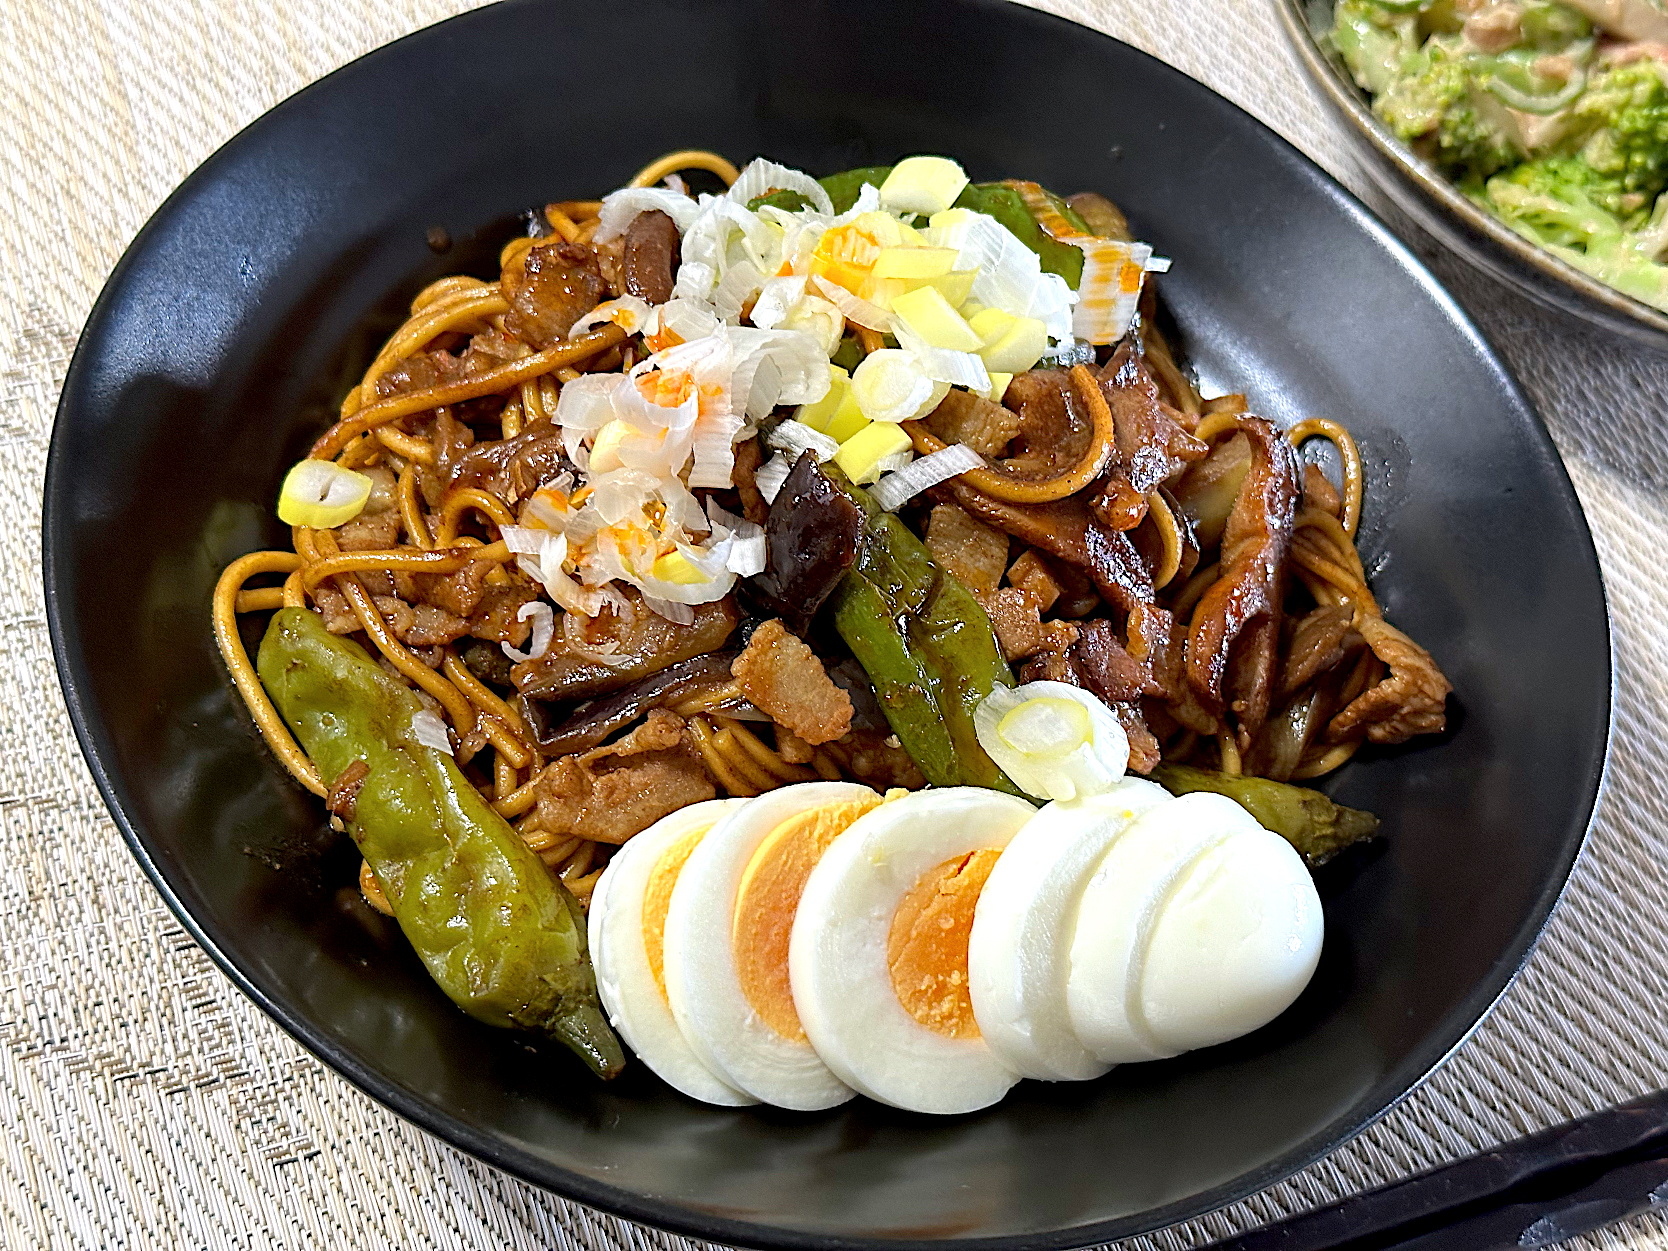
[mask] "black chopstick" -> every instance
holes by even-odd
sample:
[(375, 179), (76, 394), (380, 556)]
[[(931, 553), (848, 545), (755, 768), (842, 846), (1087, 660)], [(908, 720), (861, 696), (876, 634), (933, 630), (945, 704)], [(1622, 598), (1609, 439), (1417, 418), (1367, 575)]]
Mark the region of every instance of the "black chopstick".
[(1487, 1251), (1548, 1246), (1668, 1202), (1668, 1091), (1661, 1091), (1576, 1119), (1409, 1178), (1210, 1245), (1207, 1251)]

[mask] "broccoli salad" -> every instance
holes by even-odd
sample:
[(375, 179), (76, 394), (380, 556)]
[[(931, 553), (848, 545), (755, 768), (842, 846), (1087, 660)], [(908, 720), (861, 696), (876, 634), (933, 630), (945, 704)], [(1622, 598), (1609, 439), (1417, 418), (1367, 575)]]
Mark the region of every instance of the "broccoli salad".
[(1630, 296), (1668, 312), (1668, 119), (1668, 13), (1654, 0), (1346, 0), (1337, 1), (1332, 39), (1358, 84), (1372, 95), (1374, 112), (1472, 199), (1529, 240)]

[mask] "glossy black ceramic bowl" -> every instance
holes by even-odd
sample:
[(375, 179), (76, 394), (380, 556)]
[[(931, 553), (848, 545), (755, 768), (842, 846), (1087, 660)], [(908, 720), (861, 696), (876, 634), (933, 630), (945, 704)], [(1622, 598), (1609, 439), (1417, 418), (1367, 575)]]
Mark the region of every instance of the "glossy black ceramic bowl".
[(1272, 0), (1290, 39), (1309, 75), (1344, 123), (1352, 157), (1380, 190), (1433, 237), (1477, 267), (1550, 309), (1668, 353), (1668, 314), (1616, 290), (1529, 241), (1471, 201), (1430, 164), (1418, 156), (1372, 113), (1369, 96), (1356, 85), (1330, 40), (1335, 0)]
[[(1155, 60), (1064, 21), (1003, 4), (642, 0), (630, 17), (657, 50), (652, 73), (621, 77), (622, 25), (607, 6), (506, 3), (424, 31), (348, 66), (268, 114), (208, 160), (146, 225), (97, 302), (69, 374), (52, 446), (44, 524), (49, 614), (65, 692), (94, 775), (137, 857), (182, 921), (241, 988), (316, 1054), (378, 1100), (462, 1149), (561, 1193), (647, 1222), (728, 1242), (811, 1248), (959, 1240), (1015, 1249), (1084, 1245), (1195, 1215), (1278, 1180), (1347, 1140), (1413, 1086), (1466, 1036), (1525, 960), (1578, 853), (1600, 779), (1609, 717), (1609, 649), (1603, 592), (1589, 535), (1553, 444), (1492, 352), (1434, 280), (1344, 191), (1247, 115)], [(209, 589), (233, 556), (287, 538), (271, 511), (279, 484), (420, 286), (448, 271), (496, 274), (495, 254), (529, 204), (608, 191), (655, 154), (689, 145), (774, 158), (820, 173), (924, 150), (958, 155), (976, 177), (1027, 176), (1059, 189), (1107, 192), (1175, 268), (1161, 286), (1185, 347), (1209, 387), (1248, 390), (1256, 410), (1281, 421), (1327, 413), (1352, 425), (1370, 466), (1363, 548), (1388, 615), (1431, 649), (1456, 686), (1448, 733), (1405, 750), (1365, 753), (1328, 783), (1339, 800), (1382, 813), (1384, 837), (1322, 873), (1328, 932), (1321, 968), (1301, 1001), (1272, 1025), (1236, 1043), (1079, 1085), (1024, 1084), (988, 1112), (949, 1120), (911, 1116), (859, 1100), (825, 1115), (709, 1109), (674, 1094), (638, 1066), (604, 1088), (562, 1052), (467, 1020), (434, 989), (394, 928), (357, 900), (355, 852), (267, 754), (233, 693), (209, 635)], [(436, 226), (455, 242), (442, 256), (425, 241)]]

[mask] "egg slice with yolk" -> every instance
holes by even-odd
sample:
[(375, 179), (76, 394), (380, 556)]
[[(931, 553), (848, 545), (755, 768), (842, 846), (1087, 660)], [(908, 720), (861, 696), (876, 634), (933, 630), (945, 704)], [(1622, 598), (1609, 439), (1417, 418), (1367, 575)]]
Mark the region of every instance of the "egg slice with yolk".
[(969, 994), (968, 947), (979, 898), (1002, 850), (1036, 810), (1023, 799), (980, 788), (954, 787), (916, 792), (867, 812), (836, 840), (808, 876), (793, 925), (789, 962), (794, 1003), (808, 1038), (829, 1068), (844, 1082), (872, 1098), (907, 1110), (948, 1114), (973, 1111), (999, 1101), (1020, 1076), (998, 1058), (981, 1035)]
[(665, 929), (665, 981), (673, 1016), (697, 1056), (728, 1083), (762, 1101), (791, 1109), (816, 1110), (844, 1103), (854, 1092), (826, 1067), (809, 1040), (796, 1010), (788, 969), (789, 942), (803, 886), (828, 847), (861, 815), (882, 804), (882, 797), (868, 787), (844, 782), (815, 782), (784, 787), (748, 801), (724, 816), (691, 853), (673, 889)]
[(995, 865), (977, 906), (969, 948), (971, 1004), (981, 1033), (1002, 1060), (1025, 1077), (1052, 1081), (1089, 1079), (1104, 1073), (1111, 1066), (1087, 1050), (1072, 1031), (1067, 1000), (1070, 938), (1076, 923), (1079, 903), (1092, 874), (1108, 848), (1140, 814), (1170, 800), (1168, 793), (1149, 781), (1125, 777), (1100, 796), (1047, 804), (1015, 835)]
[(640, 1060), (667, 1083), (692, 1098), (724, 1106), (750, 1105), (757, 1100), (720, 1079), (692, 1050), (674, 1020), (666, 993), (664, 973), (664, 928), (673, 888), (688, 857), (716, 821), (746, 801), (714, 800), (679, 809), (630, 839), (616, 851), (594, 889), (588, 920), (588, 939), (600, 997), (610, 1021)]

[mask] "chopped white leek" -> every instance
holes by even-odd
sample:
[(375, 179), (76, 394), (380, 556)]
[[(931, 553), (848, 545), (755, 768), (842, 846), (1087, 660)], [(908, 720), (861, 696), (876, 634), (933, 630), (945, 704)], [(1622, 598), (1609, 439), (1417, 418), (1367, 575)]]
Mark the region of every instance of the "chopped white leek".
[(277, 509), (278, 517), (287, 524), (326, 530), (339, 526), (359, 515), (369, 499), (373, 483), (369, 476), (343, 467), (332, 461), (307, 459), (296, 464), (287, 474), (281, 488)]
[(941, 156), (912, 156), (898, 162), (880, 187), (880, 201), (883, 208), (896, 213), (930, 215), (948, 209), (968, 184), (968, 176), (957, 162)]
[(517, 620), (527, 620), (531, 618), (533, 622), (529, 650), (525, 653), (513, 647), (506, 641), (500, 644), (502, 651), (512, 662), (520, 663), (539, 658), (546, 653), (554, 637), (554, 613), (549, 605), (541, 601), (534, 601), (522, 605), (517, 614)]
[[(895, 423), (923, 416), (937, 406), (948, 389), (928, 374), (914, 353), (901, 349), (881, 349), (868, 354), (852, 374), (851, 384), (854, 397), (863, 415), (872, 421)], [(988, 378), (983, 378), (984, 385), (988, 386)]]
[(435, 712), (424, 709), (413, 714), (410, 730), (413, 738), (423, 746), (452, 755), (453, 751), (446, 724)]
[(787, 419), (778, 424), (766, 437), (766, 445), (788, 454), (795, 462), (804, 451), (810, 450), (820, 463), (826, 462), (837, 454), (841, 445), (825, 434), (797, 420)]
[(894, 512), (911, 498), (939, 483), (984, 465), (984, 458), (965, 444), (956, 444), (914, 460), (897, 470), (882, 477), (870, 494), (884, 511)]
[(786, 455), (779, 451), (755, 470), (755, 485), (767, 503), (773, 504), (793, 466), (793, 461)]
[(624, 234), (639, 213), (656, 210), (666, 212), (672, 219), (680, 234), (688, 230), (699, 212), (698, 202), (683, 193), (667, 188), (623, 188), (604, 197), (599, 216), (599, 225), (594, 236), (595, 242), (602, 243)]
[(1105, 793), (1126, 774), (1129, 752), (1127, 735), (1115, 712), (1094, 695), (1070, 684), (1043, 681), (1012, 688), (997, 686), (974, 710), (975, 731), (980, 744), (1016, 785), (1033, 796), (1063, 802)]

